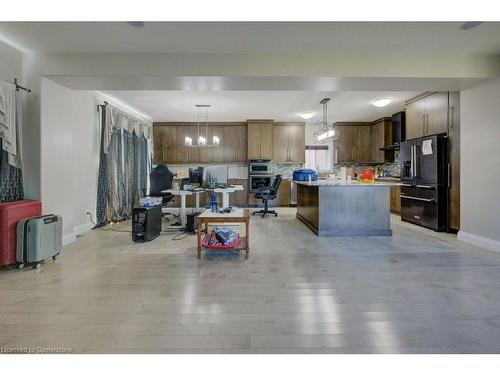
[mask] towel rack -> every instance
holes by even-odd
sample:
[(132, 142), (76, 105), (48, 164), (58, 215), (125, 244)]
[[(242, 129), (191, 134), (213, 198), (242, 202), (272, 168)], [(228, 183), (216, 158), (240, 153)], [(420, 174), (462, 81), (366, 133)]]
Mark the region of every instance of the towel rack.
[(14, 78), (14, 84), (16, 87), (16, 91), (22, 90), (27, 92), (30, 93), (31, 93), (31, 89), (27, 88), (24, 87), (19, 85), (18, 82), (17, 78)]

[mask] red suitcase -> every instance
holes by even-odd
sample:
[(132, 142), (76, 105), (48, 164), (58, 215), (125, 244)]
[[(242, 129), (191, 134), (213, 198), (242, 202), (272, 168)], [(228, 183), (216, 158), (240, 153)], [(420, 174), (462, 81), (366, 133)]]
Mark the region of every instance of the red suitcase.
[(19, 201), (6, 203), (0, 203), (0, 266), (16, 264), (16, 234), (17, 222), (22, 219), (41, 215), (42, 206), (40, 201), (30, 200), (23, 200)]

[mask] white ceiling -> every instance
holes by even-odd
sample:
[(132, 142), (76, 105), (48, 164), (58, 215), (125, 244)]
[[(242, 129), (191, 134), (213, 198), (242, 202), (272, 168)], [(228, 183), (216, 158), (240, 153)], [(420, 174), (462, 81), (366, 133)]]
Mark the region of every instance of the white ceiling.
[[(403, 109), (405, 101), (421, 92), (318, 92), (296, 91), (219, 91), (215, 92), (203, 91), (148, 91), (137, 90), (133, 91), (106, 91), (102, 93), (129, 105), (150, 118), (154, 121), (196, 121), (197, 115), (195, 104), (210, 104), (209, 121), (243, 121), (253, 118), (269, 118), (278, 121), (305, 121), (299, 117), (298, 112), (313, 111), (317, 114), (307, 122), (316, 123), (322, 120), (322, 108), (319, 102), (325, 97), (331, 97), (328, 108), (329, 114), (329, 122), (344, 121), (371, 121), (394, 113)], [(391, 98), (393, 102), (385, 108), (377, 108), (369, 102), (383, 97)]]
[(146, 22), (144, 28), (135, 28), (124, 22), (0, 22), (0, 40), (26, 51), (50, 53), (340, 53), (361, 54), (368, 53), (455, 54), (459, 55), (482, 54), (500, 54), (500, 22), (489, 22), (467, 31), (458, 30), (461, 23), (453, 22), (328, 22), (318, 23), (303, 22), (263, 23), (249, 22), (231, 23), (213, 22), (185, 23), (165, 22)]

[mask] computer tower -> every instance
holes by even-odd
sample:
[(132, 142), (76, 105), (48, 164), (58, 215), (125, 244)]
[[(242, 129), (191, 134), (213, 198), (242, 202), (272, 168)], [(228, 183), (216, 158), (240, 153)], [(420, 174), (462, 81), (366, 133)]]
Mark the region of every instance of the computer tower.
[(187, 214), (186, 231), (188, 233), (194, 234), (197, 228), (197, 224), (196, 217), (202, 212), (200, 211), (194, 211)]
[(162, 216), (161, 205), (150, 207), (144, 207), (134, 208), (132, 214), (132, 238), (134, 242), (140, 242), (151, 241), (159, 235), (161, 231), (161, 222)]

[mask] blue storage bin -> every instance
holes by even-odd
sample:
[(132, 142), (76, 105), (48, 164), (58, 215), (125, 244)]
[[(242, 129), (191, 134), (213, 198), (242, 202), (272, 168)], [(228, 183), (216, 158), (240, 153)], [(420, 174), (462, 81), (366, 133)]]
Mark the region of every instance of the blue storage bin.
[(312, 181), (317, 181), (318, 179), (318, 175), (316, 171), (312, 169), (299, 169), (293, 172), (293, 180), (296, 181), (308, 181), (310, 175)]

